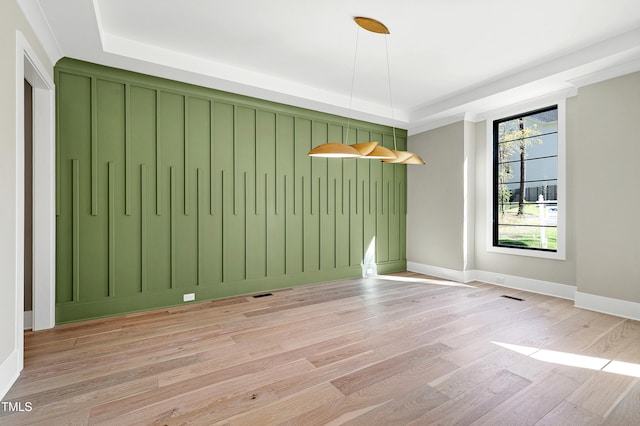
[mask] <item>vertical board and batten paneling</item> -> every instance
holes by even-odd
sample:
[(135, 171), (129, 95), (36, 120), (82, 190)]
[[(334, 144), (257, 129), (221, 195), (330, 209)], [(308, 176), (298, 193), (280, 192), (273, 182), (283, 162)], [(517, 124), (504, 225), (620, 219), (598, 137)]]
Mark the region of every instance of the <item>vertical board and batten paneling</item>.
[[(57, 107), (57, 232), (56, 321), (60, 323), (180, 304), (184, 293), (194, 293), (199, 301), (361, 275), (362, 260), (370, 246), (375, 252), (378, 272), (405, 270), (406, 166), (381, 163), (377, 161), (310, 158), (306, 154), (313, 146), (330, 141), (364, 142), (373, 139), (393, 148), (392, 128), (352, 120), (348, 129), (344, 118), (64, 58), (56, 65)], [(406, 130), (396, 130), (399, 150), (406, 147)]]

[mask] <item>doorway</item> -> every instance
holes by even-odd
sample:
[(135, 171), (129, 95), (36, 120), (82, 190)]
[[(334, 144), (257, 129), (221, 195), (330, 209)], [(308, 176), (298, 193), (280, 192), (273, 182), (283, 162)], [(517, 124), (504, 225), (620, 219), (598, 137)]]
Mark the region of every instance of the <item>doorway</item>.
[(25, 78), (24, 83), (24, 330), (32, 329), (33, 325), (33, 243), (33, 87)]

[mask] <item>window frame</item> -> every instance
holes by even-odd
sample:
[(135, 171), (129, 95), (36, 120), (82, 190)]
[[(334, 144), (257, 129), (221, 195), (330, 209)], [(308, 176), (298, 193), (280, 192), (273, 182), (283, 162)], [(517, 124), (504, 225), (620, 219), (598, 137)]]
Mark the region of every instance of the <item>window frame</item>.
[[(521, 104), (516, 107), (501, 110), (486, 116), (486, 126), (487, 136), (486, 141), (487, 153), (486, 157), (487, 177), (487, 240), (487, 252), (560, 260), (566, 259), (566, 149), (566, 106), (565, 97), (536, 103)], [(494, 237), (497, 227), (496, 215), (494, 210), (497, 193), (497, 183), (495, 175), (495, 168), (496, 158), (494, 150), (494, 122), (526, 115), (550, 108), (557, 105), (558, 121), (557, 146), (557, 205), (558, 209), (557, 226), (557, 242), (555, 251), (542, 249), (521, 247), (507, 247), (494, 245)]]

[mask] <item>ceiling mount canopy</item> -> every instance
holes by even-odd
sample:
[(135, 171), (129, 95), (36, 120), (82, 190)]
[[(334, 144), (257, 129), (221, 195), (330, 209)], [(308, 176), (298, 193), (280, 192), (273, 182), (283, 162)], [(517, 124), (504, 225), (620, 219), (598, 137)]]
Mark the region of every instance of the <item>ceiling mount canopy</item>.
[[(351, 109), (353, 97), (353, 88), (355, 79), (356, 63), (358, 48), (358, 38), (356, 35), (356, 41), (349, 107), (349, 113), (346, 132), (346, 142), (329, 142), (320, 145), (311, 150), (308, 154), (310, 156), (334, 158), (350, 158), (377, 159), (385, 162), (397, 164), (426, 164), (417, 154), (404, 151), (397, 151), (395, 128), (393, 125), (393, 150), (389, 149), (374, 141), (348, 144), (349, 128), (351, 117)], [(358, 16), (353, 18), (356, 23), (359, 27), (371, 32), (386, 35), (391, 33), (384, 24), (377, 20), (371, 18)], [(385, 42), (387, 65), (388, 85), (392, 119), (393, 121), (393, 108), (388, 48), (386, 37)]]
[(371, 32), (382, 34), (390, 34), (389, 30), (384, 24), (377, 20), (371, 18), (365, 17), (354, 17), (354, 21), (362, 28)]

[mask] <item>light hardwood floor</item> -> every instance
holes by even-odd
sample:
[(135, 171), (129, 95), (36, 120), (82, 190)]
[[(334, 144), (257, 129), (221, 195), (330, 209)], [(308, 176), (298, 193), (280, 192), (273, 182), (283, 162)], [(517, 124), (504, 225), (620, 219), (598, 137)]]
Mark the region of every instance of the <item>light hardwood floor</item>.
[[(571, 301), (477, 283), (466, 286), (405, 272), (391, 277), (356, 279), (276, 291), (264, 298), (240, 297), (57, 327), (51, 330), (25, 333), (25, 370), (3, 401), (32, 405), (29, 412), (0, 411), (0, 424), (17, 425), (107, 424), (210, 425), (330, 424), (397, 425), (640, 425), (640, 404), (640, 360), (640, 322), (574, 308)], [(580, 361), (594, 362), (593, 369), (558, 364), (560, 357), (570, 364), (576, 358), (566, 354), (581, 355)], [(603, 365), (614, 366), (621, 361), (621, 375), (599, 370)], [(522, 301), (500, 297), (504, 295), (519, 297)]]

